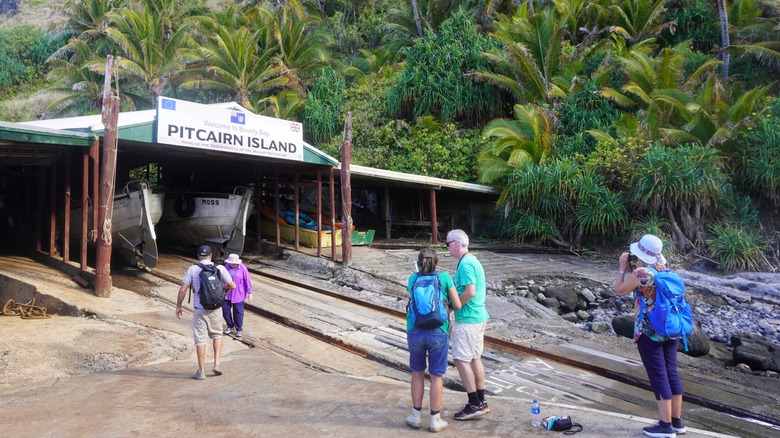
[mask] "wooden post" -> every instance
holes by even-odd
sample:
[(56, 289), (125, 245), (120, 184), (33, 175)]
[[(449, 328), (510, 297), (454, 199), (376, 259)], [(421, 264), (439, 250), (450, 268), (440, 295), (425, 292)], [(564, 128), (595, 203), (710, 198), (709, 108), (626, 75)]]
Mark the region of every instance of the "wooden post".
[[(335, 169), (331, 166), (329, 173), (330, 214), (334, 221), (336, 220), (335, 205), (335, 179), (334, 175)], [(331, 249), (331, 257), (332, 261), (336, 262), (336, 242), (332, 242)], [(342, 231), (344, 227), (344, 225), (342, 221)]]
[(64, 211), (64, 220), (62, 242), (63, 240), (62, 253), (63, 261), (67, 263), (69, 261), (70, 243), (70, 226), (71, 194), (72, 189), (71, 176), (72, 148), (68, 148), (66, 153), (65, 174), (65, 188)]
[(101, 163), (98, 222), (97, 228), (99, 236), (97, 244), (96, 259), (96, 269), (95, 292), (98, 297), (110, 298), (112, 286), (111, 274), (112, 220), (114, 188), (116, 169), (117, 137), (117, 124), (119, 109), (119, 97), (114, 95), (111, 91), (111, 84), (113, 73), (113, 56), (107, 56), (103, 101), (103, 123), (105, 127), (103, 139), (103, 159)]
[(82, 209), (82, 218), (80, 256), (80, 269), (85, 272), (87, 268), (87, 254), (88, 232), (88, 218), (89, 213), (88, 209), (89, 189), (89, 158), (93, 155), (92, 150), (97, 148), (98, 144), (98, 139), (96, 138), (89, 152), (83, 154), (82, 173), (82, 197), (81, 201)]
[(386, 183), (383, 188), (384, 190), (384, 197), (383, 201), (384, 211), (384, 215), (385, 229), (386, 239), (391, 240), (391, 208), (390, 191), (389, 187)]
[(57, 229), (56, 218), (56, 205), (57, 201), (56, 190), (56, 179), (57, 173), (56, 166), (56, 162), (50, 166), (51, 171), (50, 180), (50, 193), (49, 200), (50, 198), (49, 223), (49, 257), (55, 257), (56, 253), (56, 233)]
[[(317, 198), (317, 257), (321, 257), (322, 253), (322, 247), (320, 239), (322, 231), (322, 170), (318, 168), (317, 171), (317, 180), (316, 184)], [(331, 244), (335, 246), (335, 218), (331, 217)]]
[(276, 221), (275, 219), (276, 243), (276, 247), (281, 247), (281, 243), (280, 232), (281, 232), (279, 220), (280, 216), (279, 195), (280, 197), (279, 188), (279, 174), (278, 169), (275, 172), (275, 207), (274, 205)]
[(346, 139), (342, 143), (341, 165), (342, 213), (342, 262), (348, 267), (351, 263), (351, 256), (352, 252), (351, 241), (351, 234), (344, 231), (351, 230), (353, 222), (351, 214), (351, 187), (350, 166), (352, 154), (352, 113), (348, 112), (346, 121), (347, 129)]
[(430, 209), (432, 232), (432, 244), (434, 245), (438, 244), (438, 229), (437, 218), (436, 197), (436, 193), (435, 189), (431, 188), (430, 191)]
[(294, 179), (294, 201), (295, 205), (294, 210), (295, 217), (294, 236), (294, 248), (297, 253), (300, 249), (300, 245), (299, 241), (300, 235), (300, 221), (299, 216), (300, 212), (299, 207), (299, 193), (300, 189), (299, 184), (299, 175), (296, 171)]

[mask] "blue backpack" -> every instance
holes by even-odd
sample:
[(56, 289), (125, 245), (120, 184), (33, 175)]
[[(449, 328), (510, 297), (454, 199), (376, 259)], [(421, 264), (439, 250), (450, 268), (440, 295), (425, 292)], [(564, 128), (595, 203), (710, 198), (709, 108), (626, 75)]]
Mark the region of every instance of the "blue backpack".
[(646, 313), (653, 328), (659, 336), (670, 338), (678, 338), (682, 337), (685, 351), (688, 351), (687, 337), (693, 330), (693, 319), (691, 307), (684, 298), (685, 286), (679, 275), (670, 271), (660, 271), (648, 266), (654, 273), (654, 281), (656, 288), (655, 306), (652, 312), (648, 312), (644, 300), (640, 299), (642, 311)]
[(428, 274), (418, 274), (413, 284), (408, 308), (414, 327), (417, 328), (427, 329), (440, 327), (447, 321), (446, 306), (441, 297), (441, 288), (438, 276), (438, 270)]

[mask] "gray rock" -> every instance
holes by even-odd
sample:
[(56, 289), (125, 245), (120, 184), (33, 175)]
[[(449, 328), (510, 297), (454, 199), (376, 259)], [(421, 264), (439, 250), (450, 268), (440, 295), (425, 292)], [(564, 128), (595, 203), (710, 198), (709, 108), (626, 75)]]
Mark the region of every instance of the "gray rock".
[(608, 323), (603, 321), (595, 321), (591, 326), (591, 331), (598, 334), (605, 333), (611, 330), (612, 328), (611, 324)]
[(561, 315), (561, 318), (567, 321), (572, 323), (576, 323), (580, 321), (579, 320), (577, 316), (574, 312), (571, 312)]
[(780, 346), (779, 346), (760, 337), (749, 334), (739, 334), (731, 337), (731, 344), (733, 347), (733, 359), (735, 363), (743, 363), (749, 366), (753, 370), (758, 370), (763, 371), (768, 370), (780, 372)]
[(629, 338), (633, 338), (634, 332), (634, 325), (635, 317), (631, 315), (620, 315), (612, 319), (612, 328), (617, 335)]
[(594, 293), (589, 290), (588, 288), (585, 288), (580, 291), (580, 294), (588, 303), (593, 302), (597, 299)]
[(550, 297), (552, 298), (546, 298), (540, 302), (542, 305), (550, 309), (556, 310), (560, 308), (560, 303), (557, 298), (554, 298)]
[(579, 320), (585, 321), (589, 321), (592, 319), (591, 315), (587, 312), (583, 310), (580, 310), (576, 312), (576, 314)]
[(688, 346), (688, 350), (686, 353), (684, 343), (681, 339), (677, 350), (693, 357), (700, 357), (709, 354), (711, 346), (706, 334), (702, 331), (700, 323), (697, 322), (694, 326), (693, 332), (686, 337)]
[(562, 288), (557, 287), (553, 288), (547, 288), (545, 295), (548, 297), (554, 297), (558, 299), (561, 305), (561, 308), (566, 312), (572, 312), (576, 310), (578, 303), (578, 294), (575, 290), (568, 288)]
[(0, 15), (3, 15), (7, 17), (11, 17), (19, 12), (18, 0), (0, 0)]

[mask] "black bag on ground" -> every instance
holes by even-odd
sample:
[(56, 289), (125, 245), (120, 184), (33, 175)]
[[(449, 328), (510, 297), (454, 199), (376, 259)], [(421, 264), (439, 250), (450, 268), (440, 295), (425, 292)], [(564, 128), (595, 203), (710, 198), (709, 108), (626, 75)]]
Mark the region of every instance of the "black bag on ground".
[(198, 291), (200, 303), (203, 308), (211, 310), (221, 308), (226, 294), (225, 287), (225, 283), (220, 274), (215, 264), (207, 264), (200, 263), (196, 264), (202, 269), (199, 275), (199, 282), (200, 286)]
[(562, 417), (553, 416), (544, 418), (542, 424), (544, 429), (560, 432), (564, 432), (565, 435), (572, 435), (584, 429), (579, 423), (573, 423), (569, 416), (560, 416)]

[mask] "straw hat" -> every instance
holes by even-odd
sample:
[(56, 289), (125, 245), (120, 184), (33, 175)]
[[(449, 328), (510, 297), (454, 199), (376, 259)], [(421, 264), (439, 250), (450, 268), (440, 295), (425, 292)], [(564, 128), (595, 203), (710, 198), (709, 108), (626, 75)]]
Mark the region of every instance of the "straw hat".
[(225, 259), (225, 263), (230, 264), (241, 264), (242, 261), (241, 260), (237, 254), (230, 254), (226, 260)]

